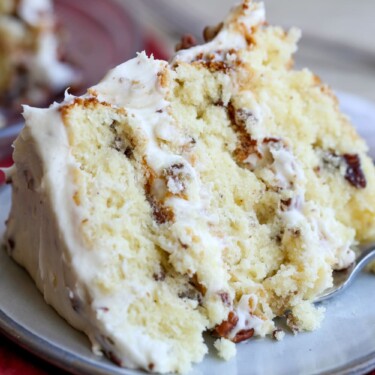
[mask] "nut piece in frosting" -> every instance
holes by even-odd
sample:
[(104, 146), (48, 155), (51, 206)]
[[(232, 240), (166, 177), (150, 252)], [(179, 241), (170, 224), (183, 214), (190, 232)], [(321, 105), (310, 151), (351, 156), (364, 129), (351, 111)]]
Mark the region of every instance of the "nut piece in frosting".
[(9, 255), (29, 272), (49, 304), (74, 327), (87, 334), (96, 352), (102, 352), (117, 365), (161, 373), (189, 371), (194, 363), (201, 362), (209, 350), (202, 334), (208, 333), (216, 338), (214, 346), (221, 358), (227, 360), (235, 355), (236, 343), (247, 341), (250, 349), (252, 338), (270, 336), (280, 341), (284, 334), (276, 325), (275, 317), (285, 317), (291, 332), (318, 329), (325, 312), (312, 304), (314, 297), (332, 285), (332, 272), (349, 266), (353, 262), (355, 244), (375, 239), (375, 203), (375, 176), (373, 163), (366, 154), (366, 145), (339, 109), (334, 94), (308, 70), (292, 70), (293, 58), (300, 32), (267, 25), (263, 4), (245, 0), (234, 8), (219, 27), (206, 30), (206, 44), (191, 46), (186, 42), (169, 63), (141, 54), (112, 70), (82, 97), (67, 94), (63, 102), (44, 109), (25, 107), (26, 126), (14, 144), (15, 167), (8, 173), (14, 191), (5, 237)]

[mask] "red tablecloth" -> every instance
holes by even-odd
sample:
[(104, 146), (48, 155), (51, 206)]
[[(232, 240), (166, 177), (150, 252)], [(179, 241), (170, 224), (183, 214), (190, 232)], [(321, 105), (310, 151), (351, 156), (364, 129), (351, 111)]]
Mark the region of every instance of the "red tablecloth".
[(19, 346), (0, 334), (0, 375), (69, 375), (64, 371), (62, 371), (48, 364), (20, 348)]

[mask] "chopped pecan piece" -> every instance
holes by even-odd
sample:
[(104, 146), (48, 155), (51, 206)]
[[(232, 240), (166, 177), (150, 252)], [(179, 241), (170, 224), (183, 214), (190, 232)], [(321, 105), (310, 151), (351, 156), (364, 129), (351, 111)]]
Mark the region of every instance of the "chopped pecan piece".
[(220, 71), (226, 73), (230, 70), (230, 66), (223, 61), (218, 60), (214, 60), (214, 58), (210, 59), (206, 60), (208, 61), (202, 61), (201, 63), (208, 69), (212, 72), (216, 72)]
[(281, 211), (287, 211), (290, 207), (292, 203), (292, 198), (287, 198), (289, 199), (281, 199), (280, 203), (280, 207)]
[[(228, 319), (215, 327), (215, 332), (218, 336), (228, 338), (230, 337), (230, 332), (234, 329), (237, 324), (239, 319), (237, 315), (232, 311), (228, 314)], [(254, 335), (254, 329), (252, 328), (250, 329), (244, 329), (237, 332), (235, 336), (230, 340), (234, 342), (234, 343), (238, 343), (246, 340), (250, 338)]]
[(149, 200), (150, 204), (151, 204), (153, 216), (155, 220), (158, 224), (162, 224), (173, 221), (174, 217), (174, 213), (172, 209), (170, 207), (164, 206), (160, 204), (154, 200)]
[(187, 49), (188, 49), (196, 45), (197, 45), (197, 43), (196, 39), (193, 35), (189, 34), (184, 34), (186, 35), (183, 35), (180, 42), (175, 46), (175, 50), (176, 52), (180, 50)]
[(157, 176), (153, 170), (145, 163), (146, 173), (147, 179), (145, 184), (145, 188), (146, 198), (150, 205), (152, 209), (152, 213), (155, 220), (158, 224), (163, 224), (167, 222), (173, 221), (174, 217), (174, 213), (172, 209), (168, 206), (164, 206), (162, 202), (158, 201), (152, 194), (152, 186)]
[(124, 155), (128, 158), (132, 158), (133, 156), (133, 152), (132, 148), (128, 146), (129, 147), (126, 147), (124, 151)]
[(345, 163), (345, 173), (344, 177), (353, 187), (358, 188), (365, 188), (367, 184), (366, 178), (363, 171), (361, 166), (361, 162), (360, 158), (358, 154), (348, 154), (338, 155), (333, 152), (325, 151), (322, 158), (324, 164), (329, 166), (329, 167), (337, 169)]
[(237, 161), (241, 163), (251, 154), (256, 154), (260, 159), (262, 156), (257, 147), (257, 141), (251, 138), (250, 134), (246, 131), (246, 120), (250, 117), (254, 116), (253, 113), (244, 109), (235, 109), (232, 103), (229, 103), (227, 108), (228, 112), (229, 119), (231, 120), (233, 130), (237, 133), (238, 139), (238, 144), (234, 152), (234, 156)]
[(254, 329), (252, 328), (250, 329), (246, 329), (239, 331), (236, 335), (232, 340), (234, 343), (238, 343), (246, 340), (250, 338), (254, 335)]
[(279, 138), (271, 137), (266, 137), (263, 139), (263, 143), (267, 144), (270, 143), (276, 143), (280, 142), (280, 139)]
[(361, 167), (361, 162), (358, 154), (344, 154), (343, 157), (347, 165), (345, 176), (345, 178), (350, 184), (356, 188), (365, 188), (367, 184), (367, 182), (365, 176)]
[(239, 319), (237, 315), (232, 311), (230, 312), (229, 312), (227, 320), (223, 321), (221, 324), (216, 326), (215, 328), (215, 332), (218, 336), (227, 338), (231, 332), (238, 322)]
[(203, 33), (203, 37), (205, 42), (208, 42), (215, 38), (217, 35), (221, 30), (224, 24), (222, 22), (215, 26), (209, 26), (205, 27)]

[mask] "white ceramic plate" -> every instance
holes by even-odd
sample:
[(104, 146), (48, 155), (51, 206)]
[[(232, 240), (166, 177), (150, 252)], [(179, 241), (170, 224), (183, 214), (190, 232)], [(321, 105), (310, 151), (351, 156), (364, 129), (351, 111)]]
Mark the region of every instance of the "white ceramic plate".
[[(321, 329), (312, 333), (303, 333), (296, 336), (288, 333), (283, 341), (277, 342), (270, 339), (255, 339), (238, 345), (238, 356), (228, 362), (223, 362), (210, 353), (203, 362), (193, 368), (191, 375), (241, 375), (264, 374), (282, 375), (299, 374), (363, 374), (375, 368), (375, 301), (374, 297), (375, 283), (375, 275), (362, 274), (350, 289), (334, 300), (323, 303), (327, 310)], [(90, 345), (86, 337), (73, 329), (48, 306), (44, 302), (42, 297), (25, 271), (16, 265), (2, 249), (0, 253), (0, 329), (19, 344), (57, 366), (76, 374), (140, 374), (144, 373), (118, 368), (106, 359), (94, 356), (90, 350)], [(346, 94), (340, 94), (343, 109), (350, 115), (362, 135), (366, 137), (370, 145), (372, 157), (375, 157), (375, 106), (359, 98)], [(4, 224), (10, 205), (10, 187), (2, 187), (0, 191), (0, 237), (4, 230)]]

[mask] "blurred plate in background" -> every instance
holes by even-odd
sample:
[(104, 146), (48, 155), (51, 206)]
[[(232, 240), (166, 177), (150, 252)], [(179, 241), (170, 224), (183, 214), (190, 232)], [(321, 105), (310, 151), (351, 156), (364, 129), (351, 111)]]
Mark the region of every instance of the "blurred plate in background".
[[(84, 93), (86, 89), (99, 81), (109, 69), (135, 56), (136, 52), (142, 49), (143, 41), (141, 29), (138, 22), (131, 12), (120, 0), (87, 0), (83, 1), (71, 0), (55, 0), (55, 9), (59, 24), (62, 30), (65, 55), (65, 60), (78, 68), (81, 78), (81, 84), (72, 93), (78, 95)], [(18, 113), (5, 113), (6, 127), (0, 130), (0, 159), (11, 153), (11, 144), (23, 125), (22, 116)], [(61, 96), (51, 97), (51, 101), (63, 99)]]
[(55, 0), (55, 8), (59, 21), (66, 31), (66, 49), (67, 61), (78, 67), (82, 75), (82, 91), (74, 94), (82, 94), (86, 88), (96, 84), (109, 69), (133, 57), (137, 51), (141, 50), (143, 42), (139, 24), (127, 9), (120, 1), (110, 0), (87, 0), (83, 1), (71, 0)]

